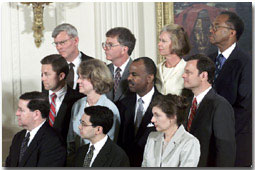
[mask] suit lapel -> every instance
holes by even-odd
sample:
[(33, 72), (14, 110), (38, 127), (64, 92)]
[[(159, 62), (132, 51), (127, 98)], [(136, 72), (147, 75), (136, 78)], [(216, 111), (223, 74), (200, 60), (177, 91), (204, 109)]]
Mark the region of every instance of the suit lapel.
[(211, 102), (210, 104), (210, 100), (207, 99), (212, 97), (211, 96), (214, 94), (214, 90), (212, 89), (210, 89), (208, 93), (205, 95), (203, 99), (199, 105), (198, 110), (197, 108), (196, 114), (192, 122), (190, 130), (191, 131), (197, 128), (196, 127), (198, 124), (199, 126), (200, 121), (204, 115), (203, 113), (207, 111), (208, 110), (208, 106), (210, 106)]
[(92, 167), (104, 167), (106, 162), (107, 162), (109, 156), (108, 156), (111, 151), (111, 142), (109, 138), (109, 136), (105, 144), (100, 151), (94, 161), (92, 165)]
[(29, 158), (30, 158), (30, 156), (34, 151), (38, 144), (38, 143), (41, 139), (41, 138), (45, 132), (47, 124), (49, 126), (47, 123), (48, 122), (45, 122), (38, 131), (34, 137), (26, 151), (25, 151), (22, 161), (21, 161), (19, 166), (24, 166)]

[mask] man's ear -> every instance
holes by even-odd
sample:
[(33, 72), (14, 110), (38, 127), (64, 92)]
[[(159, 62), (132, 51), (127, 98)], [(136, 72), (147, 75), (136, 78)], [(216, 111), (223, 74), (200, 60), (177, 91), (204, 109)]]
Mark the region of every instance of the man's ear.
[(61, 72), (59, 75), (59, 79), (60, 81), (64, 80), (66, 76), (64, 72)]
[(103, 128), (104, 127), (100, 126), (95, 127), (98, 128), (96, 130), (96, 134), (103, 134)]
[(74, 38), (75, 44), (78, 48), (79, 39), (78, 35), (77, 37)]
[(154, 75), (153, 74), (149, 74), (147, 77), (147, 79), (148, 83), (152, 83), (153, 85), (154, 81)]
[(205, 71), (200, 74), (201, 76), (202, 81), (208, 81), (208, 72)]
[(39, 110), (35, 110), (34, 112), (33, 110), (33, 119), (36, 120), (41, 119), (42, 118), (41, 113)]
[(128, 55), (128, 49), (130, 49), (126, 46), (122, 46), (124, 47), (121, 49), (123, 49), (123, 53), (127, 53)]

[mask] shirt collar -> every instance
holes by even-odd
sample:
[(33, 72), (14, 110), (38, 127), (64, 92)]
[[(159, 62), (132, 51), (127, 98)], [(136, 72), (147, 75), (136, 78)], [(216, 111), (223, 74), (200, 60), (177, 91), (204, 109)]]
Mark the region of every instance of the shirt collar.
[[(56, 97), (60, 99), (61, 98), (66, 94), (67, 90), (67, 85), (66, 85), (58, 91), (54, 93), (58, 96)], [(51, 90), (49, 90), (49, 96), (51, 96), (54, 92)]]
[[(105, 144), (108, 138), (108, 137), (106, 134), (105, 137), (99, 141), (94, 144), (93, 144), (95, 148), (95, 151), (99, 152)], [(90, 141), (89, 149), (92, 144)]]
[[(127, 59), (119, 68), (121, 69), (121, 76), (124, 71), (130, 59), (131, 58)], [(113, 65), (114, 67), (114, 74), (117, 68), (117, 66)]]
[(233, 44), (227, 49), (223, 52), (221, 53), (219, 49), (218, 50), (218, 55), (221, 54), (225, 57), (224, 58), (228, 59), (230, 55), (236, 46), (236, 43)]
[[(74, 65), (74, 67), (78, 67), (81, 61), (81, 55), (82, 57), (81, 52), (79, 52), (79, 54), (72, 62)], [(72, 63), (68, 61), (67, 61), (68, 64)]]
[[(29, 145), (36, 134), (40, 128), (45, 122), (47, 120), (44, 120), (40, 125), (30, 131), (30, 135), (28, 145)], [(29, 132), (27, 129), (26, 134)], [(25, 134), (25, 136), (26, 136), (26, 135)]]
[(144, 110), (147, 110), (147, 106), (148, 107), (150, 103), (152, 98), (155, 91), (154, 86), (147, 94), (142, 97), (141, 97), (137, 94), (136, 102), (138, 102), (138, 99), (141, 98), (142, 98), (144, 105)]
[(204, 97), (209, 91), (212, 87), (211, 86), (197, 96), (194, 96), (193, 99), (196, 97), (197, 102), (197, 106), (199, 106), (199, 105), (203, 99)]

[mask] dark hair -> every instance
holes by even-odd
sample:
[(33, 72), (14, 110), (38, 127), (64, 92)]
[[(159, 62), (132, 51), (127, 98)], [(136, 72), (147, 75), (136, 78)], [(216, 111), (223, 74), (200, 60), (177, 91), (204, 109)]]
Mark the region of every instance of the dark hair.
[(131, 55), (133, 50), (135, 46), (136, 40), (134, 34), (132, 34), (130, 30), (126, 28), (122, 27), (117, 27), (113, 28), (108, 31), (107, 30), (106, 37), (116, 37), (117, 35), (117, 39), (120, 44), (128, 47), (128, 53), (129, 57)]
[(32, 111), (39, 110), (41, 113), (42, 118), (47, 118), (49, 114), (50, 108), (49, 100), (47, 95), (41, 92), (35, 91), (31, 91), (33, 92), (28, 92), (21, 95), (19, 98), (20, 99), (29, 101), (27, 105), (27, 106), (31, 112)]
[(90, 117), (90, 122), (91, 122), (93, 127), (98, 126), (102, 126), (103, 128), (103, 133), (106, 134), (107, 134), (112, 127), (113, 125), (113, 113), (109, 108), (102, 106), (89, 106), (91, 107), (86, 107), (84, 110), (85, 114), (89, 115)]
[(213, 83), (214, 79), (215, 69), (215, 65), (214, 63), (210, 58), (203, 54), (197, 54), (193, 55), (189, 57), (188, 57), (186, 61), (194, 60), (198, 60), (197, 64), (197, 68), (199, 72), (200, 75), (203, 72), (207, 72), (208, 74), (208, 81), (211, 85)]
[(132, 62), (137, 62), (141, 60), (142, 60), (146, 70), (147, 74), (150, 74), (154, 75), (154, 83), (156, 79), (156, 77), (157, 69), (155, 64), (153, 60), (151, 58), (147, 57), (140, 57), (136, 59)]
[(232, 28), (233, 26), (235, 31), (236, 29), (236, 36), (237, 40), (239, 40), (244, 30), (244, 23), (240, 17), (235, 13), (230, 11), (224, 11), (219, 14), (221, 15), (226, 15), (228, 16), (228, 20), (226, 22), (228, 25), (229, 23)]
[(63, 72), (65, 75), (65, 80), (69, 72), (69, 67), (67, 62), (65, 58), (58, 54), (51, 54), (53, 55), (49, 55), (45, 57), (41, 60), (41, 64), (51, 64), (52, 66), (53, 71), (57, 73), (57, 75), (58, 75)]
[(165, 113), (168, 118), (173, 118), (176, 114), (177, 120), (177, 125), (180, 126), (185, 120), (187, 116), (187, 110), (188, 104), (186, 98), (184, 97), (171, 94), (166, 94), (168, 95), (157, 95), (152, 101), (151, 106), (154, 107), (156, 107), (155, 106), (159, 108)]

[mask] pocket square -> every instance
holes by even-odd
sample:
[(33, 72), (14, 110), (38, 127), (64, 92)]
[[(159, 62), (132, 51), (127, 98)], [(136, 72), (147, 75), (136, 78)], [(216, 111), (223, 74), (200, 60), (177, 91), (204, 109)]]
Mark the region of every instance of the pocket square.
[(154, 127), (154, 124), (152, 123), (150, 123), (146, 126), (149, 127)]

